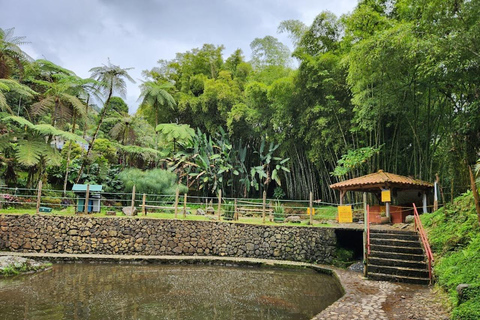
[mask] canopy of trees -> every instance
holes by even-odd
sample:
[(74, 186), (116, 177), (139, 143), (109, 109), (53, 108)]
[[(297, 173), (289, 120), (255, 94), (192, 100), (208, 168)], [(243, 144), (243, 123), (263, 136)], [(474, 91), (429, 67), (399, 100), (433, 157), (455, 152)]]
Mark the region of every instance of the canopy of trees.
[[(252, 56), (247, 60), (240, 49), (225, 58), (223, 45), (207, 44), (176, 55), (173, 60), (159, 60), (157, 65), (143, 72), (145, 79), (141, 85), (140, 106), (136, 114), (130, 115), (121, 97), (125, 92), (129, 69), (108, 63), (91, 69), (91, 79), (81, 79), (72, 72), (45, 60), (33, 60), (21, 50), (26, 39), (14, 35), (14, 29), (0, 30), (0, 173), (4, 183), (19, 186), (34, 186), (39, 179), (65, 188), (75, 181), (103, 183), (115, 190), (122, 182), (113, 178), (117, 173), (128, 168), (147, 169), (162, 168), (176, 173), (179, 180), (194, 192), (211, 195), (221, 189), (229, 196), (257, 196), (265, 189), (271, 196), (276, 188), (282, 188), (288, 198), (306, 199), (310, 190), (323, 201), (335, 201), (335, 195), (328, 187), (330, 183), (381, 169), (432, 181), (438, 172), (446, 193), (453, 196), (468, 189), (468, 166), (476, 163), (480, 153), (480, 2), (465, 0), (361, 0), (352, 13), (338, 18), (330, 12), (320, 12), (310, 27), (295, 19), (282, 22), (278, 31), (288, 33), (294, 45), (293, 52), (271, 35), (254, 39), (251, 44)], [(93, 106), (94, 101), (100, 101), (100, 109)]]

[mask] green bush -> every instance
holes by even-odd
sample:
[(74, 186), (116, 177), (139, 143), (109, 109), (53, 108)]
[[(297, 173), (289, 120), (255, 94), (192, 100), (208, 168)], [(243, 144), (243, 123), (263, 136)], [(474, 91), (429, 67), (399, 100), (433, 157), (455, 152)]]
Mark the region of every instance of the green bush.
[(353, 250), (348, 249), (341, 247), (337, 247), (333, 261), (332, 260), (333, 265), (338, 267), (345, 268), (349, 265), (354, 261), (353, 256), (354, 258), (354, 254)]
[(119, 174), (118, 177), (123, 183), (125, 192), (132, 192), (134, 184), (136, 188), (136, 192), (141, 193), (164, 195), (170, 195), (175, 194), (177, 186), (180, 188), (180, 193), (184, 193), (189, 190), (186, 186), (177, 184), (177, 177), (175, 173), (160, 169), (147, 170), (143, 171), (139, 169), (133, 168), (131, 169), (126, 169)]
[(274, 221), (275, 222), (284, 222), (285, 216), (285, 209), (283, 205), (279, 202), (276, 202), (273, 209)]
[(226, 202), (223, 206), (223, 210), (224, 212), (223, 216), (224, 220), (233, 220), (235, 211), (235, 208), (234, 203), (230, 202)]

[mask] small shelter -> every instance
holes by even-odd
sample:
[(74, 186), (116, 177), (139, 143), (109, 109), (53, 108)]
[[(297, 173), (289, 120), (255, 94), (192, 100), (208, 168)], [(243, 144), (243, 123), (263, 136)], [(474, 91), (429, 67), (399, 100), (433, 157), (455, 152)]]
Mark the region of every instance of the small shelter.
[[(88, 206), (87, 210), (88, 213), (95, 212), (100, 212), (101, 207), (100, 205), (100, 201), (102, 189), (102, 185), (94, 185), (78, 184), (74, 184), (72, 190), (76, 195), (76, 212), (85, 212), (85, 204), (88, 200)], [(88, 196), (87, 193), (87, 188), (88, 190)]]
[[(340, 205), (343, 205), (343, 199), (347, 191), (364, 192), (364, 201), (366, 201), (366, 193), (373, 193), (381, 203), (386, 204), (383, 206), (379, 205), (370, 207), (370, 221), (374, 223), (378, 223), (382, 222), (382, 215), (385, 214), (385, 219), (393, 223), (399, 223), (404, 222), (406, 216), (412, 213), (412, 203), (420, 204), (423, 208), (423, 212), (427, 212), (427, 195), (435, 186), (431, 183), (409, 177), (399, 175), (385, 172), (380, 169), (378, 172), (359, 177), (330, 185), (332, 189), (340, 191)], [(393, 199), (395, 199), (395, 206), (391, 204)]]

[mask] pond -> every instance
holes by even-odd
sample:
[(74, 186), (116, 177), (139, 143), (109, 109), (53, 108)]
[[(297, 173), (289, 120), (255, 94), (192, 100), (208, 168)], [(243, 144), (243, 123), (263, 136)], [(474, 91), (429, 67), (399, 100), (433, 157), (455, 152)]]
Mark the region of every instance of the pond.
[(77, 263), (73, 264), (55, 264), (51, 270), (36, 274), (0, 279), (0, 318), (9, 319), (203, 319), (309, 319), (339, 298), (342, 294), (341, 286), (335, 278), (309, 269), (288, 269), (191, 265), (168, 265), (96, 264)]

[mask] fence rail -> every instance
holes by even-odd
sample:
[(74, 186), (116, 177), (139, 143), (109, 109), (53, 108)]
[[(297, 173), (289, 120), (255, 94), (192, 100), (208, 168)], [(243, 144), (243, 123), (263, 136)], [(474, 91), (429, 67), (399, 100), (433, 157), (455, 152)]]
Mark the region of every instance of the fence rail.
[[(259, 199), (222, 197), (220, 193), (217, 197), (204, 197), (185, 194), (167, 195), (162, 195), (147, 193), (103, 192), (96, 196), (91, 191), (87, 197), (86, 192), (74, 194), (71, 190), (64, 195), (62, 190), (43, 189), (40, 183), (36, 189), (0, 187), (0, 209), (7, 209), (21, 213), (29, 210), (39, 212), (50, 212), (54, 214), (72, 214), (91, 213), (101, 215), (128, 215), (132, 214), (163, 218), (183, 218), (200, 220), (202, 215), (207, 220), (220, 220), (263, 223), (272, 222), (287, 222), (309, 224), (321, 224), (336, 219), (337, 204), (327, 203), (311, 198), (307, 200), (293, 200), (267, 199), (265, 195)], [(363, 203), (351, 204), (360, 207)]]

